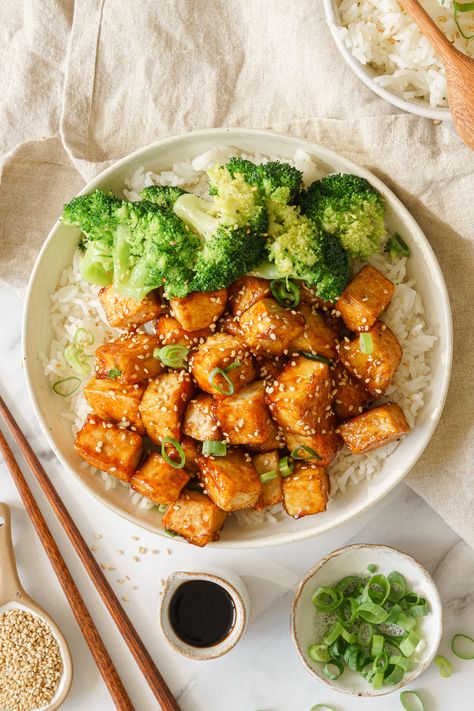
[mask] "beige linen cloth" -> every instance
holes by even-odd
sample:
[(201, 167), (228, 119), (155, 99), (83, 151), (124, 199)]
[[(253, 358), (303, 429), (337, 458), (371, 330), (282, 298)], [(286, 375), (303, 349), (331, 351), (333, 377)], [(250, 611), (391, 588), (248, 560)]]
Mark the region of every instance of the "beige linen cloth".
[(400, 197), (424, 230), (440, 262), (450, 293), (454, 323), (454, 365), (450, 391), (442, 419), (426, 452), (406, 480), (467, 541), (474, 546), (474, 496), (472, 414), (474, 370), (472, 366), (474, 206), (473, 153), (463, 146), (450, 126), (404, 114), (374, 95), (354, 76), (340, 56), (325, 23), (321, 0), (79, 0), (74, 4), (65, 0), (3, 0), (0, 12), (0, 47), (2, 87), (0, 102), (1, 188), (0, 278), (23, 290), (38, 250), (62, 206), (90, 179), (111, 162), (135, 149), (163, 137), (200, 128), (220, 126), (264, 127), (318, 141), (371, 169)]

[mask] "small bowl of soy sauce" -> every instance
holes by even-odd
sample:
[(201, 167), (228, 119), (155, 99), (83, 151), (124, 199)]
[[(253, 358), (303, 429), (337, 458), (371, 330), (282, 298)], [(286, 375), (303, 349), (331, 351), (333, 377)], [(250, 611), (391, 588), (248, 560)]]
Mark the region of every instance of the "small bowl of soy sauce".
[(249, 611), (249, 601), (248, 594), (241, 579), (229, 569), (216, 568), (211, 571), (202, 572), (186, 569), (172, 573), (167, 579), (163, 592), (160, 609), (160, 624), (166, 639), (177, 652), (192, 659), (199, 660), (206, 660), (218, 658), (230, 651), (237, 643), (245, 632)]

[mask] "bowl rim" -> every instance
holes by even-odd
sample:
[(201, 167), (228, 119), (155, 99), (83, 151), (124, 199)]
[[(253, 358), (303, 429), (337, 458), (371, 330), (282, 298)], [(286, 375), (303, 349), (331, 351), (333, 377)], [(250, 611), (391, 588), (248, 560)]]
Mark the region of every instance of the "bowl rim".
[[(262, 129), (235, 128), (215, 128), (199, 130), (164, 138), (128, 154), (112, 164), (85, 185), (77, 195), (87, 194), (124, 165), (142, 158), (145, 162), (149, 153), (185, 140), (214, 137), (217, 144), (223, 140), (240, 140), (272, 137), (296, 143), (310, 154), (316, 152), (319, 159), (328, 163), (342, 161), (348, 165), (348, 169), (367, 179), (380, 192), (389, 197), (398, 214), (402, 214), (409, 227), (410, 233), (417, 234), (423, 243), (423, 247), (431, 260), (433, 274), (443, 306), (443, 314), (446, 318), (446, 334), (447, 352), (443, 352), (444, 358), (442, 376), (443, 380), (437, 415), (430, 420), (425, 440), (416, 456), (410, 459), (401, 476), (368, 502), (362, 502), (350, 513), (341, 514), (336, 522), (330, 521), (320, 524), (318, 530), (304, 529), (274, 533), (268, 536), (247, 540), (226, 540), (210, 543), (207, 547), (226, 549), (250, 549), (287, 544), (308, 539), (343, 524), (368, 510), (377, 503), (402, 481), (421, 456), (431, 439), (440, 419), (447, 396), (452, 364), (453, 342), (451, 309), (447, 289), (441, 269), (430, 243), (414, 218), (398, 197), (378, 178), (369, 170), (324, 145), (288, 134)], [(31, 372), (27, 350), (30, 306), (34, 299), (34, 287), (43, 256), (61, 223), (58, 218), (50, 231), (37, 257), (31, 273), (25, 299), (21, 331), (23, 364), (28, 391), (37, 420), (49, 445), (62, 465), (87, 492), (103, 505), (127, 520), (157, 535), (166, 536), (164, 532), (116, 504), (86, 485), (73, 468), (69, 466), (54, 438), (41, 412), (40, 402), (35, 390), (34, 379)], [(188, 543), (178, 537), (178, 543)]]
[[(355, 543), (335, 549), (318, 561), (305, 575), (299, 583), (293, 598), (290, 613), (290, 627), (292, 640), (298, 655), (306, 669), (312, 676), (325, 684), (334, 691), (357, 697), (369, 697), (373, 698), (386, 695), (398, 690), (411, 683), (428, 669), (434, 658), (439, 647), (443, 632), (443, 607), (440, 595), (434, 580), (423, 564), (422, 564), (411, 555), (395, 547), (383, 544), (363, 543)], [(295, 620), (297, 608), (304, 588), (314, 576), (330, 559), (345, 555), (359, 549), (363, 549), (384, 551), (394, 558), (402, 557), (418, 570), (420, 576), (426, 580), (431, 587), (432, 593), (430, 600), (435, 600), (439, 611), (439, 617), (436, 621), (436, 634), (433, 648), (429, 656), (414, 669), (414, 675), (385, 689), (375, 690), (371, 689), (357, 691), (341, 687), (337, 684), (337, 680), (331, 680), (317, 674), (307, 662), (306, 656), (301, 648), (297, 637)]]
[(431, 107), (427, 101), (422, 99), (414, 100), (403, 99), (394, 93), (377, 84), (359, 61), (352, 54), (346, 46), (337, 29), (345, 26), (341, 24), (338, 13), (337, 0), (323, 0), (323, 4), (326, 17), (326, 22), (337, 47), (346, 62), (357, 76), (375, 93), (388, 102), (396, 107), (409, 113), (434, 120), (445, 121), (451, 119), (451, 113), (449, 107)]

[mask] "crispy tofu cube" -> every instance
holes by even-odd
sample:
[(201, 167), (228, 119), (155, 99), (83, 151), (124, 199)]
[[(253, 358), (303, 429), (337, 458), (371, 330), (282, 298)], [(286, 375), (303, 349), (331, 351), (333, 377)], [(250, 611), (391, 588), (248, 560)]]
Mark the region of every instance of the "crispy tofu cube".
[(130, 484), (132, 489), (158, 504), (165, 504), (172, 503), (177, 500), (184, 486), (189, 482), (190, 478), (189, 474), (183, 469), (177, 469), (168, 464), (158, 453), (154, 452), (149, 456), (141, 467), (134, 474), (130, 480)]
[(219, 321), (217, 325), (218, 331), (222, 331), (229, 334), (237, 337), (243, 340), (243, 334), (240, 325), (238, 317), (231, 314), (225, 314)]
[(162, 309), (161, 301), (157, 292), (153, 291), (147, 294), (140, 302), (131, 297), (120, 296), (110, 285), (99, 290), (99, 300), (105, 312), (108, 321), (111, 326), (124, 329), (132, 328), (145, 323), (157, 317), (161, 313)]
[(286, 361), (278, 356), (271, 358), (273, 357), (261, 356), (255, 356), (255, 366), (260, 378), (266, 380), (274, 380), (278, 378)]
[(271, 436), (262, 443), (258, 444), (249, 444), (245, 446), (250, 450), (255, 453), (266, 453), (276, 449), (281, 449), (285, 447), (285, 440), (283, 435), (281, 431), (277, 427)]
[(225, 288), (217, 291), (209, 292), (200, 292), (192, 293), (183, 298), (172, 298), (170, 301), (171, 310), (173, 315), (180, 324), (184, 330), (193, 332), (204, 329), (217, 321), (220, 315), (224, 312), (227, 300), (227, 291)]
[(217, 373), (213, 380), (214, 385), (209, 382), (209, 377), (214, 368), (226, 369), (237, 361), (241, 364), (227, 372), (227, 376), (232, 383), (234, 392), (238, 392), (241, 388), (254, 379), (255, 375), (252, 356), (241, 340), (225, 333), (217, 333), (208, 338), (206, 342), (198, 347), (192, 358), (192, 374), (201, 389), (219, 399), (226, 396), (213, 386), (216, 385), (225, 392), (229, 392), (230, 388), (229, 384), (223, 376)]
[(138, 332), (131, 335), (117, 339), (102, 345), (96, 351), (96, 378), (110, 378), (121, 384), (135, 384), (156, 376), (165, 369), (160, 361), (152, 356), (155, 348), (160, 347), (160, 343), (157, 337)]
[(265, 384), (263, 380), (259, 380), (247, 385), (238, 392), (217, 402), (215, 411), (217, 420), (225, 437), (232, 444), (239, 445), (250, 444), (262, 444), (277, 434), (277, 428), (271, 417), (265, 401)]
[(402, 411), (397, 403), (389, 403), (367, 411), (351, 419), (340, 425), (340, 432), (345, 444), (355, 453), (363, 453), (383, 446), (399, 438), (408, 432), (410, 428)]
[(326, 510), (329, 492), (329, 480), (325, 469), (319, 466), (306, 463), (298, 463), (295, 467), (294, 472), (283, 480), (283, 505), (287, 513), (296, 519), (309, 515), (320, 513)]
[(83, 390), (85, 398), (93, 410), (99, 417), (116, 423), (127, 421), (138, 434), (144, 435), (145, 431), (138, 408), (142, 396), (146, 385), (124, 385), (110, 379), (102, 379), (92, 378)]
[(259, 476), (272, 471), (277, 471), (278, 473), (276, 477), (267, 482), (262, 483), (263, 491), (256, 506), (256, 510), (262, 510), (266, 508), (277, 504), (282, 501), (282, 477), (279, 472), (279, 456), (278, 451), (274, 450), (270, 452), (262, 454), (258, 454), (252, 457), (253, 464)]
[(333, 402), (333, 408), (337, 416), (341, 419), (352, 417), (362, 412), (368, 405), (372, 399), (372, 395), (366, 390), (362, 382), (355, 379), (339, 361), (331, 371), (332, 384), (335, 389), (335, 394)]
[(257, 472), (248, 455), (239, 449), (230, 449), (225, 456), (213, 457), (198, 456), (198, 462), (200, 473), (200, 478), (204, 485), (204, 490), (219, 508), (228, 511), (232, 511), (255, 507), (263, 490)]
[(302, 303), (297, 310), (303, 316), (304, 322), (304, 328), (297, 338), (292, 341), (289, 346), (290, 354), (303, 351), (324, 356), (328, 358), (333, 359), (337, 357), (337, 340), (338, 332), (327, 324), (322, 314), (313, 307), (307, 304)]
[(211, 395), (204, 393), (200, 393), (191, 399), (187, 406), (183, 423), (183, 433), (202, 442), (209, 440), (218, 440), (222, 439), (222, 432), (216, 423), (215, 402)]
[(376, 398), (381, 396), (388, 388), (401, 361), (402, 355), (402, 350), (397, 339), (388, 326), (381, 321), (377, 321), (369, 333), (372, 339), (373, 351), (371, 355), (367, 355), (361, 352), (359, 334), (351, 342), (342, 342), (339, 346), (339, 359), (346, 368), (354, 377), (363, 382), (365, 388)]
[(395, 289), (395, 285), (372, 266), (366, 264), (358, 273), (345, 289), (337, 301), (336, 308), (341, 314), (345, 324), (349, 330), (362, 332), (370, 330), (380, 315), (388, 306), (393, 296)]
[(108, 473), (123, 481), (128, 482), (139, 464), (142, 454), (142, 438), (135, 432), (122, 428), (95, 415), (88, 415), (86, 421), (81, 429), (76, 435), (74, 445), (75, 451), (90, 464), (100, 470)]
[(191, 348), (195, 347), (201, 343), (212, 334), (212, 330), (208, 328), (197, 331), (189, 332), (183, 330), (180, 324), (175, 318), (166, 315), (159, 318), (156, 322), (155, 328), (156, 334), (160, 341), (160, 346), (179, 344)]
[[(199, 470), (197, 463), (197, 457), (200, 453), (200, 450), (196, 441), (188, 436), (183, 436), (180, 445), (185, 456), (185, 461), (184, 470), (188, 473), (194, 476)], [(181, 454), (168, 442), (166, 449), (168, 455), (173, 461), (180, 462), (181, 460)]]
[(171, 371), (160, 375), (149, 383), (144, 393), (139, 406), (140, 414), (148, 436), (154, 443), (161, 444), (166, 436), (181, 441), (181, 425), (185, 409), (194, 392), (194, 388), (189, 374), (184, 371)]
[(266, 298), (257, 301), (240, 316), (240, 322), (245, 342), (249, 345), (251, 350), (257, 354), (283, 355), (288, 349), (290, 344), (303, 332), (304, 322), (302, 315), (293, 310), (286, 309), (281, 306), (274, 299)]
[(256, 302), (271, 295), (270, 283), (268, 280), (251, 276), (242, 276), (235, 281), (229, 288), (229, 305), (233, 314), (239, 316)]
[(278, 379), (271, 386), (267, 386), (266, 398), (272, 414), (282, 429), (304, 436), (308, 436), (325, 429), (332, 420), (333, 414), (331, 409), (332, 391), (329, 367), (324, 363), (308, 359), (301, 356), (291, 360), (283, 369)]
[[(341, 436), (332, 429), (328, 429), (309, 436), (303, 436), (288, 432), (284, 434), (288, 450), (297, 454), (298, 458), (305, 460), (322, 467), (327, 467), (332, 463), (343, 444)], [(319, 460), (311, 454), (311, 450), (317, 453), (320, 458)]]
[(201, 547), (219, 539), (219, 533), (224, 524), (227, 514), (216, 506), (208, 497), (198, 492), (188, 490), (184, 490), (179, 499), (173, 504), (169, 506), (161, 521), (166, 529), (173, 531), (187, 540), (191, 544)]

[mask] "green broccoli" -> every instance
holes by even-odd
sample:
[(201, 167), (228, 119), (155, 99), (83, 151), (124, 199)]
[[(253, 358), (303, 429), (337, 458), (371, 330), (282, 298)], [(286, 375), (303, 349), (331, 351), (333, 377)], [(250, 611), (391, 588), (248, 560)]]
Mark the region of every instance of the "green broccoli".
[(349, 264), (347, 255), (336, 238), (320, 229), (312, 220), (300, 213), (300, 209), (295, 206), (283, 205), (270, 201), (268, 205), (269, 222), (267, 246), (269, 261), (275, 265), (275, 272), (265, 264), (256, 273), (268, 274), (273, 277), (294, 278), (302, 280), (314, 287), (318, 296), (327, 301), (335, 301), (340, 295), (347, 283)]
[(384, 204), (383, 197), (366, 179), (350, 174), (333, 174), (313, 183), (301, 197), (300, 202), (302, 213), (310, 218), (325, 231), (337, 237), (344, 248), (351, 256), (366, 259), (373, 253), (379, 250), (381, 240), (385, 233), (384, 218)]
[(250, 271), (265, 258), (265, 240), (263, 236), (267, 226), (267, 216), (264, 203), (264, 198), (258, 187), (250, 185), (241, 174), (231, 175), (226, 167), (216, 166), (208, 171), (211, 183), (212, 203), (191, 194), (182, 195), (176, 202), (173, 209), (176, 214), (200, 236), (201, 246), (194, 267), (194, 277), (191, 283), (191, 291), (213, 291), (227, 286), (240, 276)]
[(159, 205), (166, 208), (172, 209), (176, 201), (185, 191), (178, 187), (170, 186), (150, 186), (143, 189), (140, 194), (142, 199)]
[(226, 166), (231, 176), (242, 175), (247, 183), (254, 186), (258, 186), (263, 192), (266, 197), (278, 203), (287, 204), (293, 201), (298, 194), (301, 188), (302, 178), (302, 173), (295, 168), (286, 163), (275, 161), (257, 165), (248, 160), (240, 158), (231, 158)]

